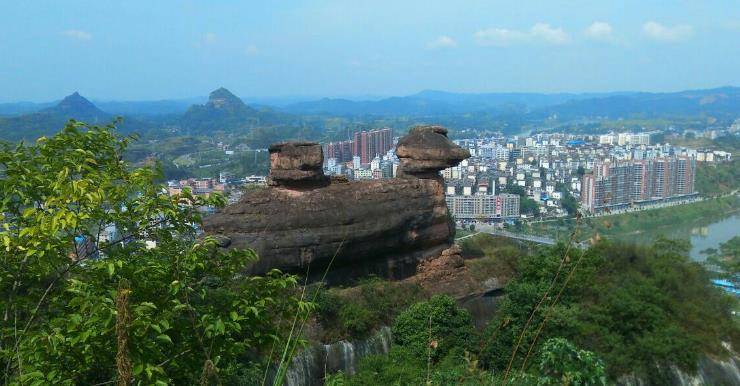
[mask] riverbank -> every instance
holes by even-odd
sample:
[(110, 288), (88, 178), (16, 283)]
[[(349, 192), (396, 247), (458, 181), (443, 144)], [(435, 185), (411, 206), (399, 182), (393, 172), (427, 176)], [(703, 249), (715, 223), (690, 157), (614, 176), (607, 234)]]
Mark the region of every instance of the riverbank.
[[(582, 219), (579, 228), (577, 240), (582, 241), (597, 237), (607, 237), (625, 240), (642, 239), (646, 241), (661, 234), (674, 233), (677, 226), (684, 227), (696, 227), (705, 226), (736, 213), (740, 213), (740, 197), (733, 195), (716, 198), (709, 198), (701, 201), (683, 205), (591, 218)], [(571, 218), (547, 223), (539, 223), (525, 224), (521, 226), (521, 232), (559, 239), (567, 239), (572, 233), (576, 224), (576, 220)]]

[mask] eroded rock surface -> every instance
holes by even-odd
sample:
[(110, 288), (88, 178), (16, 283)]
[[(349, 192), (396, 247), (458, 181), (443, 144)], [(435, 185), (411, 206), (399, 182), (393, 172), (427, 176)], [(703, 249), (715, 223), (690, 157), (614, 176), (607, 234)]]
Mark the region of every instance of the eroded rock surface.
[(323, 155), (321, 146), (317, 143), (311, 142), (288, 142), (271, 145), (269, 148), (271, 168), (268, 183), (273, 186), (282, 186), (296, 188), (310, 188), (324, 186), (329, 183), (329, 178), (324, 175), (322, 167), (323, 163)]
[(372, 273), (393, 278), (402, 278), (415, 273), (418, 262), (440, 254), (452, 245), (454, 226), (447, 214), (443, 184), (438, 172), (443, 168), (459, 163), (468, 153), (447, 139), (445, 129), (438, 127), (417, 127), (399, 141), (398, 150), (404, 178), (358, 181), (329, 180), (322, 172), (323, 157), (320, 145), (313, 143), (285, 143), (270, 147), (271, 167), (269, 188), (245, 194), (240, 201), (205, 219), (204, 226), (206, 233), (228, 239), (230, 248), (254, 247), (261, 259), (249, 270), (253, 273), (263, 273), (273, 268), (294, 272), (308, 272), (312, 276), (320, 276), (331, 261), (330, 275), (339, 280)]
[(418, 266), (416, 275), (408, 279), (418, 284), (431, 293), (442, 293), (461, 298), (481, 291), (481, 285), (474, 280), (465, 264), (463, 257), (461, 255), (462, 250), (458, 245), (454, 244), (450, 248), (446, 249), (438, 256), (428, 258), (422, 261)]
[(446, 128), (439, 126), (419, 126), (411, 129), (408, 135), (400, 139), (397, 146), (396, 153), (400, 161), (401, 177), (412, 176), (423, 178), (438, 178), (440, 170), (459, 164), (463, 160), (470, 157), (468, 150), (460, 147), (448, 140)]

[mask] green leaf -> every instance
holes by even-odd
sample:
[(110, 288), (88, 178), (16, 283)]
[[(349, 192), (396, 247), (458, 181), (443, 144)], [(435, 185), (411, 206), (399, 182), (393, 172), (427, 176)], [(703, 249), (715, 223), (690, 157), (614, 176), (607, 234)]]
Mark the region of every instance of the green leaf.
[(172, 344), (172, 340), (171, 339), (168, 335), (164, 334), (162, 334), (157, 336), (157, 339), (168, 343), (171, 344)]

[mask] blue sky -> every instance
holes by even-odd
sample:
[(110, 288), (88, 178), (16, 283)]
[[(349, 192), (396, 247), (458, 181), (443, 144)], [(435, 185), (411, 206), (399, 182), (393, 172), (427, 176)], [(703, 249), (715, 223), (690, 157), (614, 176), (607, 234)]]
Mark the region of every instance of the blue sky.
[(629, 90), (666, 91), (740, 84), (740, 5), (737, 0), (636, 1), (628, 0), (529, 1), (337, 0), (299, 1), (153, 1), (38, 1), (5, 1), (0, 7), (0, 101), (42, 101), (58, 99), (76, 90), (95, 99), (144, 100), (201, 96), (222, 85), (243, 97), (286, 96), (406, 95), (426, 88), (465, 92), (505, 92), (509, 91), (568, 92)]

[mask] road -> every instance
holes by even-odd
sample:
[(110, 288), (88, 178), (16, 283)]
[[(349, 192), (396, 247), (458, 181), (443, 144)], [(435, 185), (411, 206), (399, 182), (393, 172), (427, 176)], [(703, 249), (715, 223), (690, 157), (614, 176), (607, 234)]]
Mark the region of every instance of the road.
[(483, 224), (476, 224), (474, 228), (478, 230), (478, 232), (458, 238), (456, 241), (464, 240), (465, 239), (476, 235), (480, 233), (485, 233), (493, 235), (516, 239), (526, 241), (549, 245), (555, 245), (556, 241), (552, 239), (544, 237), (523, 234), (519, 234), (502, 230), (489, 225)]
[[(475, 229), (479, 231), (475, 233), (460, 237), (455, 240), (457, 242), (476, 235), (482, 233), (525, 241), (548, 245), (554, 245), (558, 242), (553, 239), (545, 237), (510, 232), (485, 224), (475, 224)], [(588, 243), (577, 243), (578, 248), (584, 249), (588, 247)]]

